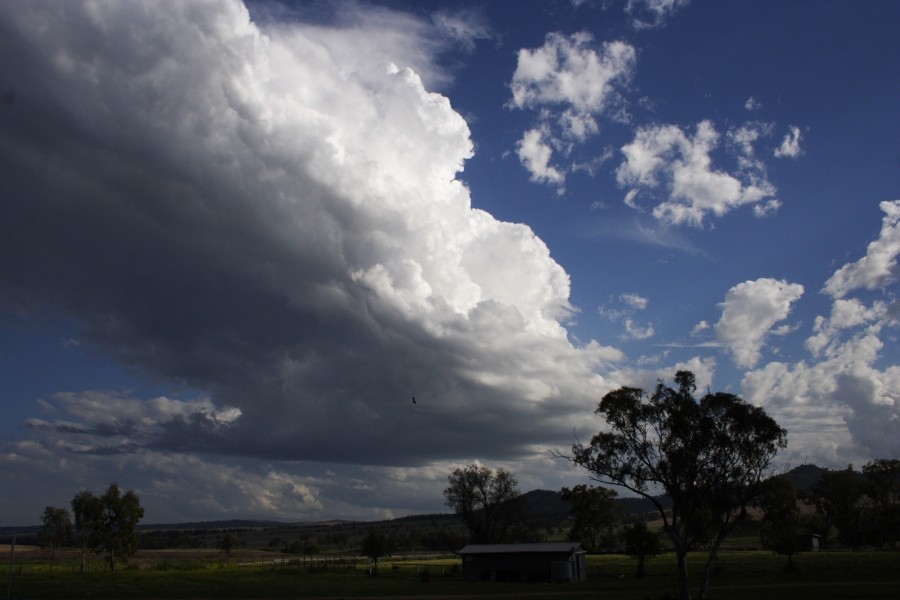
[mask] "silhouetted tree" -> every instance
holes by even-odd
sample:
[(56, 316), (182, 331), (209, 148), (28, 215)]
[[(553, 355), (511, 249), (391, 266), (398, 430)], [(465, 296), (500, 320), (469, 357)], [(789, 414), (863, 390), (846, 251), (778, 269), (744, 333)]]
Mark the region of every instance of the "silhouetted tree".
[(865, 477), (864, 488), (866, 495), (870, 498), (871, 506), (867, 508), (867, 533), (870, 542), (878, 547), (889, 545), (892, 549), (896, 549), (897, 542), (900, 537), (900, 459), (876, 459), (863, 466), (862, 471)]
[(568, 535), (570, 541), (577, 541), (582, 543), (586, 549), (592, 552), (597, 550), (604, 535), (609, 533), (619, 520), (618, 507), (615, 501), (617, 494), (614, 490), (606, 488), (579, 484), (571, 489), (563, 487), (561, 491), (561, 498), (571, 503), (570, 513), (573, 518), (573, 524)]
[(642, 578), (645, 573), (645, 559), (661, 554), (662, 548), (659, 533), (649, 529), (644, 521), (636, 521), (627, 525), (623, 528), (622, 537), (625, 549), (627, 555), (638, 560), (635, 578)]
[(368, 532), (362, 541), (361, 551), (363, 555), (369, 558), (373, 563), (373, 567), (372, 574), (377, 575), (378, 565), (378, 559), (388, 554), (388, 544), (384, 535), (378, 531), (373, 530)]
[(767, 490), (758, 498), (758, 504), (763, 512), (760, 534), (763, 545), (774, 552), (787, 556), (788, 560), (787, 570), (792, 571), (796, 568), (792, 560), (794, 555), (806, 549), (808, 542), (803, 537), (804, 531), (801, 520), (798, 494), (792, 483), (783, 477), (776, 477), (769, 480)]
[(105, 552), (110, 570), (114, 572), (117, 560), (126, 560), (136, 552), (138, 544), (137, 524), (143, 516), (145, 510), (140, 505), (139, 497), (130, 490), (123, 495), (117, 483), (112, 483), (101, 497), (97, 497), (88, 491), (83, 491), (76, 495), (72, 502), (76, 525), (82, 544), (82, 571), (84, 563), (84, 550), (89, 547), (98, 553)]
[(505, 541), (510, 527), (514, 520), (520, 514), (521, 506), (516, 477), (500, 467), (495, 471), (486, 466), (474, 464), (461, 469), (457, 469), (448, 477), (449, 485), (444, 491), (446, 504), (462, 517), (464, 523), (471, 533), (473, 541), (480, 544), (497, 543)]
[(228, 531), (217, 539), (217, 547), (225, 554), (228, 559), (230, 559), (233, 551), (242, 545), (242, 540), (236, 533)]
[(832, 525), (837, 528), (839, 541), (854, 550), (859, 548), (862, 543), (862, 524), (863, 506), (861, 501), (863, 496), (863, 478), (849, 465), (845, 470), (828, 472), (811, 488), (809, 495), (817, 511), (824, 519), (824, 529), (820, 538), (822, 545), (826, 547), (830, 545), (830, 529)]
[[(620, 486), (651, 501), (663, 520), (663, 531), (674, 546), (678, 570), (678, 595), (683, 600), (691, 599), (686, 558), (688, 553), (703, 546), (710, 548), (700, 590), (701, 600), (705, 597), (710, 575), (721, 543), (739, 521), (747, 518), (747, 506), (763, 489), (762, 482), (777, 451), (786, 445), (786, 432), (760, 408), (749, 404), (729, 393), (708, 393), (698, 401), (692, 396), (696, 388), (694, 375), (688, 371), (678, 371), (675, 377), (677, 390), (660, 383), (648, 398), (642, 389), (623, 387), (604, 395), (596, 412), (604, 417), (610, 430), (594, 434), (589, 445), (573, 444), (571, 456), (562, 455), (590, 472), (592, 479), (604, 484)], [(671, 509), (667, 510), (656, 495), (661, 488), (671, 498)]]
[(93, 548), (97, 538), (97, 531), (100, 526), (102, 508), (100, 499), (89, 491), (84, 490), (75, 495), (71, 502), (74, 518), (76, 535), (77, 535), (81, 551), (80, 572), (84, 571), (86, 553), (89, 548)]
[(51, 549), (50, 571), (52, 572), (54, 563), (56, 549), (61, 546), (68, 544), (72, 537), (72, 529), (71, 516), (68, 509), (46, 506), (42, 514), (42, 520), (43, 526), (41, 534), (41, 538)]

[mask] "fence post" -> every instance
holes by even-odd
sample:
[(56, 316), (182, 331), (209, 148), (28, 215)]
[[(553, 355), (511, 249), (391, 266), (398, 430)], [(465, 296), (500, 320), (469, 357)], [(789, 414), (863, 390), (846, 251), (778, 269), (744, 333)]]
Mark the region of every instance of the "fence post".
[(13, 560), (15, 548), (16, 540), (16, 536), (13, 536), (11, 544), (9, 564), (8, 581), (6, 599), (8, 600), (10, 599), (13, 564)]

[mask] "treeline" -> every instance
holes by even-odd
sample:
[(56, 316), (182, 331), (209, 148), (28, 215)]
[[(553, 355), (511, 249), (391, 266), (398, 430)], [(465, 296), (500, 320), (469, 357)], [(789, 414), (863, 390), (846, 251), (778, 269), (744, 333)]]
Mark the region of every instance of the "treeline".
[(850, 465), (845, 470), (828, 472), (806, 492), (798, 493), (800, 500), (815, 508), (815, 514), (805, 519), (806, 525), (811, 532), (818, 533), (820, 546), (827, 548), (836, 544), (856, 550), (865, 547), (896, 549), (900, 534), (900, 459), (876, 459), (864, 465), (859, 473)]

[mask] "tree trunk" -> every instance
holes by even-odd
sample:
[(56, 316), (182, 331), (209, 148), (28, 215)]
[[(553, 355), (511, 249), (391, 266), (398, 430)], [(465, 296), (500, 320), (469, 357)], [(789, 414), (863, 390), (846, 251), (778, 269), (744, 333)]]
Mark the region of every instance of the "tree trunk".
[(678, 595), (680, 600), (691, 600), (690, 588), (689, 585), (686, 558), (687, 553), (684, 551), (676, 550), (678, 573)]
[(710, 555), (704, 568), (700, 591), (699, 600), (705, 600), (711, 572), (716, 562), (716, 553), (714, 549), (710, 554)]

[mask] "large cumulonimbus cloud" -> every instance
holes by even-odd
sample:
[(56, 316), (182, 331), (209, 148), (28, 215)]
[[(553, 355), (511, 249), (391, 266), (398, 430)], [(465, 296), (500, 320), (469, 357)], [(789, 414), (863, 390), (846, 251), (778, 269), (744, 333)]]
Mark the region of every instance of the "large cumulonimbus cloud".
[[(242, 4), (231, 0), (140, 4), (113, 2), (0, 5), (0, 178), (5, 212), (0, 224), (0, 298), (6, 310), (60, 312), (81, 324), (80, 338), (123, 363), (211, 394), (197, 404), (169, 407), (128, 436), (129, 429), (116, 430), (118, 448), (148, 440), (156, 447), (269, 457), (398, 464), (459, 455), (508, 456), (557, 431), (563, 440), (571, 432), (567, 411), (589, 405), (607, 385), (596, 373), (598, 363), (619, 358), (618, 352), (593, 343), (577, 348), (567, 340), (569, 277), (527, 225), (500, 222), (470, 205), (468, 189), (455, 178), (473, 151), (467, 126), (442, 95), (429, 92), (403, 57), (435, 46), (421, 31), (387, 30), (382, 19), (378, 36), (360, 36), (358, 31), (292, 24), (257, 27)], [(72, 436), (103, 433), (83, 410), (66, 431)], [(66, 424), (47, 420), (34, 426), (61, 432)]]

